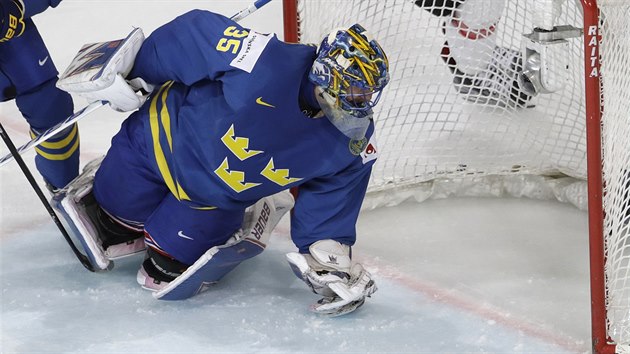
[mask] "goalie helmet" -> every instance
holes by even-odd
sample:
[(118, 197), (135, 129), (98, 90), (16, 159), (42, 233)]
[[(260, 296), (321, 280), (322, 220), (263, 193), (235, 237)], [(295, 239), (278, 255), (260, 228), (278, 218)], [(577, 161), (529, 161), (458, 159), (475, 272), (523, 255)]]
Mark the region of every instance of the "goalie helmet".
[(317, 56), (309, 74), (309, 80), (316, 85), (316, 96), (321, 108), (334, 125), (346, 135), (352, 139), (363, 139), (373, 113), (372, 109), (378, 102), (383, 89), (389, 81), (389, 65), (387, 57), (381, 47), (361, 25), (356, 24), (347, 29), (336, 29), (323, 39), (318, 49)]

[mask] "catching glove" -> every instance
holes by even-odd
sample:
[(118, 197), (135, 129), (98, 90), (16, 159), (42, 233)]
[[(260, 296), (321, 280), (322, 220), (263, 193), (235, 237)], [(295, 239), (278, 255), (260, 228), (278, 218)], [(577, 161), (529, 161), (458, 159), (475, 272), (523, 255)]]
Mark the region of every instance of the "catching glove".
[(90, 102), (99, 101), (105, 101), (114, 109), (121, 112), (133, 111), (141, 106), (154, 88), (138, 77), (131, 80), (126, 79), (133, 66), (135, 58), (144, 40), (144, 34), (140, 28), (136, 28), (124, 39), (106, 42), (87, 44), (83, 46), (70, 65), (57, 82), (57, 87), (72, 94), (76, 94), (86, 99)]
[(366, 298), (375, 292), (377, 288), (370, 274), (358, 263), (352, 264), (350, 257), (350, 247), (333, 240), (322, 240), (310, 245), (308, 254), (288, 253), (286, 257), (294, 273), (315, 293), (324, 297), (310, 307), (315, 313), (331, 316), (338, 316), (352, 312), (364, 304)]

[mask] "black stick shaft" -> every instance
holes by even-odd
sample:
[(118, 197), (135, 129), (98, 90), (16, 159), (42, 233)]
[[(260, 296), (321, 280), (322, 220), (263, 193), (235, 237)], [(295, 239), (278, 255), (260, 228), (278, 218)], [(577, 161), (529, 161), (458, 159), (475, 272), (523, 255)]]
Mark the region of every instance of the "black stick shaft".
[(76, 256), (83, 265), (83, 266), (94, 273), (94, 269), (88, 258), (80, 252), (74, 243), (41, 189), (27, 166), (7, 133), (0, 123), (0, 135), (22, 171), (54, 222)]

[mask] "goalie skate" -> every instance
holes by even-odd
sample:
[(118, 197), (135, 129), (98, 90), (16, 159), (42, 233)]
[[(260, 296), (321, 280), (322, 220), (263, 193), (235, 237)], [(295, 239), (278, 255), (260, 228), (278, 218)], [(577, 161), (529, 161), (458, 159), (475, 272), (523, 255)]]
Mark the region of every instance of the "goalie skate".
[(87, 164), (81, 175), (55, 194), (52, 201), (52, 205), (62, 216), (74, 237), (81, 243), (88, 258), (96, 270), (110, 270), (113, 266), (113, 260), (131, 255), (145, 250), (143, 235), (139, 230), (128, 230), (115, 234), (111, 233), (111, 228), (103, 231), (99, 218), (104, 218), (103, 213), (94, 199), (92, 192), (92, 187), (95, 174), (103, 159), (98, 159)]

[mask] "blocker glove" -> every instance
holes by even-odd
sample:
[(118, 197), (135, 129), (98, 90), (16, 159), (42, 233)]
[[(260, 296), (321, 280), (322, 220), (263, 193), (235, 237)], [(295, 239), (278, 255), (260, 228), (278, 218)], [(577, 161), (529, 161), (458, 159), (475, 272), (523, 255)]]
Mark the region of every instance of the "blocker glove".
[(311, 306), (311, 310), (317, 313), (330, 316), (338, 316), (352, 312), (364, 304), (366, 298), (375, 292), (377, 288), (370, 274), (365, 270), (361, 264), (352, 262), (350, 256), (350, 247), (333, 240), (322, 240), (310, 245), (308, 254), (295, 253), (288, 253), (286, 257), (294, 273), (315, 293), (324, 297)]
[(25, 27), (24, 18), (24, 5), (22, 0), (0, 0), (0, 42), (4, 42), (19, 36), (23, 33)]

